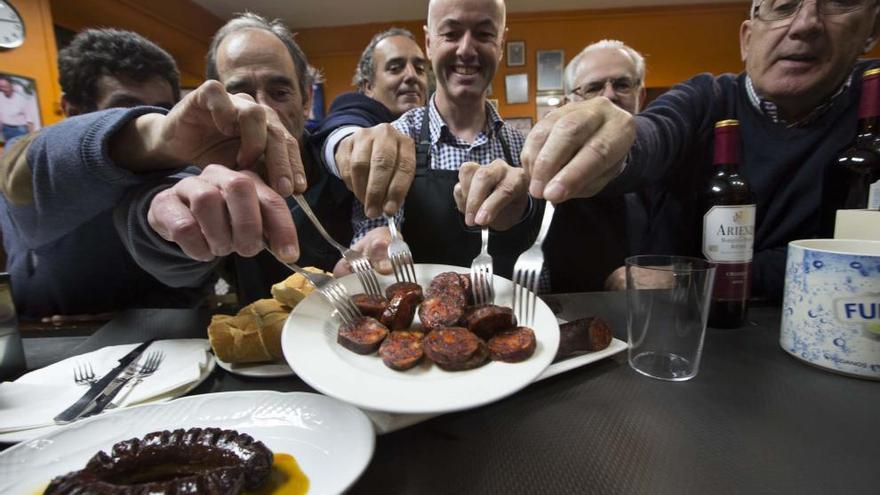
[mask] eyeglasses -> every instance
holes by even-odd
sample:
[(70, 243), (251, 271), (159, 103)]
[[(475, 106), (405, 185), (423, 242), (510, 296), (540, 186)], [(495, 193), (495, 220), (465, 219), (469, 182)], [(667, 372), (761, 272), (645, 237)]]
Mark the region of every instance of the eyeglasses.
[[(767, 22), (778, 21), (791, 18), (796, 15), (805, 0), (763, 0), (754, 8), (753, 15), (758, 19)], [(815, 0), (818, 13), (824, 16), (832, 16), (841, 15), (857, 11), (866, 7), (871, 4), (876, 3), (877, 0)]]
[(639, 81), (626, 77), (611, 78), (587, 83), (581, 86), (574, 88), (571, 93), (584, 99), (588, 99), (594, 97), (602, 92), (608, 84), (611, 84), (613, 91), (618, 94), (623, 95), (627, 95), (632, 93), (639, 87)]

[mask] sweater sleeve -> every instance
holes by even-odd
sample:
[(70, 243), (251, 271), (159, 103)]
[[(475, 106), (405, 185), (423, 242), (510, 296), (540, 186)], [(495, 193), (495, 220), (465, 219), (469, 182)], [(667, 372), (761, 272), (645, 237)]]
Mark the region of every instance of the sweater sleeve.
[(186, 255), (176, 244), (166, 241), (155, 232), (147, 221), (147, 212), (155, 195), (187, 177), (197, 175), (200, 171), (193, 166), (182, 172), (132, 190), (124, 196), (114, 212), (114, 222), (118, 233), (125, 247), (139, 266), (164, 284), (175, 288), (188, 287), (200, 287), (211, 281), (215, 273), (215, 268), (222, 258), (207, 262), (195, 260)]
[(155, 107), (138, 107), (129, 109), (112, 109), (69, 118), (55, 125), (45, 128), (0, 159), (0, 173), (3, 177), (2, 191), (9, 208), (8, 215), (28, 247), (37, 248), (61, 238), (98, 215), (113, 208), (129, 188), (166, 174), (136, 174), (118, 166), (110, 160), (108, 144), (115, 132), (140, 115), (166, 111)]

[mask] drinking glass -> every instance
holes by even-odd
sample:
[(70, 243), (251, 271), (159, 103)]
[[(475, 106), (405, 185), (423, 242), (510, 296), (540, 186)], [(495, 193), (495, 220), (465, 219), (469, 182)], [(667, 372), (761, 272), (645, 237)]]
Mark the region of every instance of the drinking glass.
[(716, 265), (703, 259), (679, 256), (643, 255), (626, 258), (628, 355), (630, 367), (644, 375), (662, 380), (679, 381), (691, 379), (696, 375), (699, 368)]

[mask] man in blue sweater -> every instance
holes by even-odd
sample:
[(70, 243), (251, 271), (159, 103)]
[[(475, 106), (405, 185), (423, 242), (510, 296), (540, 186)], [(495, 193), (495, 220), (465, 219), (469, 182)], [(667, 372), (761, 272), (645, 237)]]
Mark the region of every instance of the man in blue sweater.
[(523, 150), (524, 164), (531, 176), (530, 193), (555, 202), (598, 193), (614, 195), (653, 183), (651, 229), (648, 234), (650, 253), (699, 254), (700, 227), (696, 199), (712, 171), (713, 125), (721, 119), (739, 119), (741, 132), (741, 171), (749, 181), (757, 201), (753, 295), (771, 299), (781, 298), (788, 241), (818, 236), (823, 175), (835, 156), (855, 138), (862, 72), (879, 64), (875, 61), (856, 61), (877, 43), (879, 3), (875, 0), (780, 1), (754, 0), (749, 20), (743, 22), (740, 34), (741, 52), (747, 68), (743, 74), (717, 76), (702, 74), (672, 88), (635, 117), (636, 139), (628, 154), (621, 153), (621, 139), (584, 146), (585, 135), (622, 121), (600, 111), (593, 111), (584, 104), (569, 105), (537, 124)]
[[(96, 119), (72, 119), (9, 143), (0, 162), (0, 219), (15, 303), (19, 314), (29, 319), (53, 316), (58, 320), (74, 315), (97, 314), (137, 305), (172, 306), (186, 305), (199, 296), (198, 291), (171, 290), (139, 268), (125, 251), (113, 227), (112, 210), (127, 186), (139, 183), (134, 175), (107, 169), (85, 162), (85, 158), (102, 155), (106, 137), (100, 132), (90, 132), (84, 122)], [(179, 98), (179, 75), (173, 58), (159, 47), (136, 33), (111, 29), (89, 29), (78, 34), (59, 54), (60, 83), (63, 91), (61, 105), (66, 115), (76, 116), (110, 108), (145, 105), (170, 109)]]

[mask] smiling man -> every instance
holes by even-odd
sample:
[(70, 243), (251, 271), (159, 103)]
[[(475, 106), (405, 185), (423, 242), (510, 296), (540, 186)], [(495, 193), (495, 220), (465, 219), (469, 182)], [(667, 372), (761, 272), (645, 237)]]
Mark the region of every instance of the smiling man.
[[(467, 266), (479, 250), (480, 233), (466, 228), (474, 225), (493, 229), (490, 250), (495, 258), (496, 273), (510, 275), (515, 257), (527, 246), (538, 208), (531, 208), (526, 191), (526, 178), (519, 159), (523, 136), (504, 122), (486, 99), (486, 93), (501, 59), (506, 30), (506, 7), (502, 0), (433, 0), (429, 4), (425, 29), (427, 53), (437, 80), (437, 90), (426, 106), (410, 110), (390, 126), (384, 125), (359, 130), (340, 143), (335, 156), (341, 177), (365, 207), (353, 214), (356, 239), (366, 234), (387, 239), (387, 229), (380, 213), (396, 214), (406, 219), (402, 229), (416, 261)], [(418, 152), (413, 148), (413, 141), (418, 142)]]
[[(621, 165), (612, 159), (596, 167), (571, 168), (563, 159), (535, 163), (543, 144), (538, 140), (526, 144), (525, 161), (532, 174), (532, 194), (557, 197), (560, 190), (570, 197), (608, 184), (602, 194), (614, 194), (650, 183), (657, 184), (652, 207), (652, 221), (645, 250), (654, 254), (700, 254), (701, 218), (695, 199), (712, 172), (713, 124), (723, 119), (739, 119), (741, 134), (741, 170), (751, 185), (757, 205), (753, 286), (755, 296), (777, 299), (782, 296), (787, 242), (819, 235), (822, 179), (835, 156), (855, 138), (863, 72), (880, 62), (856, 60), (877, 43), (879, 6), (876, 0), (754, 0), (749, 18), (741, 25), (740, 44), (746, 71), (738, 75), (699, 75), (675, 87), (651, 103), (645, 111), (636, 116), (636, 140), (619, 175)], [(565, 107), (555, 117), (536, 126), (543, 137), (562, 118), (568, 125), (588, 129), (602, 129), (608, 113), (589, 111), (582, 103)], [(582, 134), (568, 141), (573, 142), (590, 137)]]

